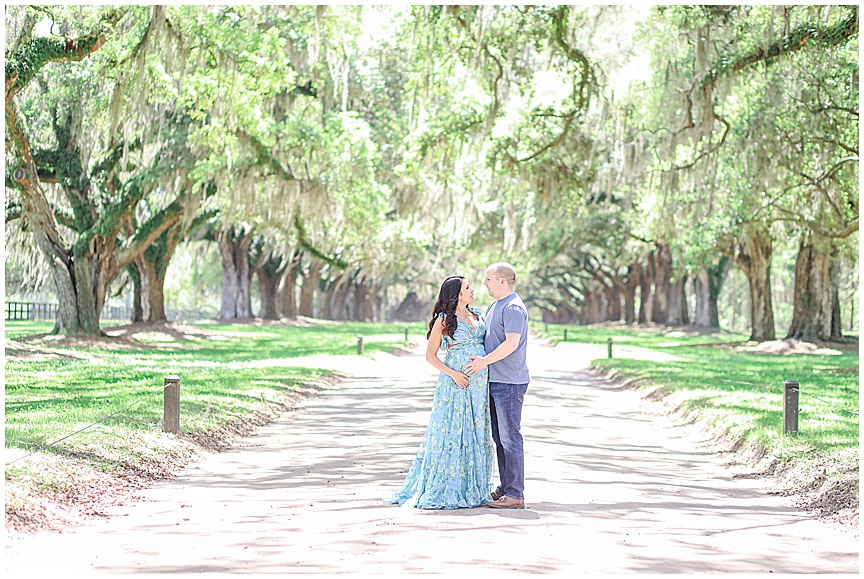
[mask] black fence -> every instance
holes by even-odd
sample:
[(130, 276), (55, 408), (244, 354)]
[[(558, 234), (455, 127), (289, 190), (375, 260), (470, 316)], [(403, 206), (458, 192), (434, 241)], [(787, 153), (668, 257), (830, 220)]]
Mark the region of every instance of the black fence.
[(6, 311), (5, 320), (55, 320), (58, 307), (58, 304), (24, 302), (6, 302)]
[[(47, 303), (21, 302), (6, 302), (5, 320), (56, 320), (58, 305)], [(198, 310), (182, 310), (166, 309), (166, 318), (170, 321), (191, 321), (208, 319), (212, 316)], [(129, 320), (132, 316), (131, 308), (123, 306), (104, 306), (100, 316), (101, 320)]]

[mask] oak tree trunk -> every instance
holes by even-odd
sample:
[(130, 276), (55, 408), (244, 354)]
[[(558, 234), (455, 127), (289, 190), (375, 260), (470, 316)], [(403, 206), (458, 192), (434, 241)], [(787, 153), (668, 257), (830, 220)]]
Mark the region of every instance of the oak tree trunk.
[(588, 291), (585, 296), (585, 300), (581, 309), (580, 324), (589, 325), (598, 323), (600, 317), (599, 298), (598, 294), (592, 291)]
[(640, 289), (640, 305), (638, 317), (638, 324), (646, 323), (652, 319), (652, 288), (654, 277), (654, 257), (653, 252), (650, 252), (646, 260), (646, 265), (641, 270), (639, 279)]
[(290, 318), (296, 317), (298, 313), (297, 296), (297, 278), (299, 266), (299, 256), (291, 260), (283, 273), (282, 280), (282, 287), (280, 296), (281, 312), (282, 316)]
[(367, 307), (366, 303), (368, 296), (368, 287), (364, 280), (354, 285), (354, 299), (352, 317), (353, 321), (366, 321), (365, 314)]
[(689, 316), (688, 307), (686, 299), (686, 282), (688, 278), (687, 274), (683, 274), (675, 277), (675, 282), (670, 283), (668, 297), (668, 310), (666, 324), (672, 326), (689, 325)]
[(251, 274), (249, 260), (249, 253), (253, 239), (254, 227), (246, 228), (236, 228), (232, 225), (227, 229), (220, 232), (218, 238), (223, 267), (223, 287), (220, 319), (247, 319), (252, 317), (250, 288)]
[(670, 248), (664, 244), (659, 244), (657, 250), (654, 254), (654, 290), (652, 298), (652, 310), (651, 321), (656, 323), (663, 324), (668, 323), (669, 313), (669, 296), (671, 284), (671, 278), (673, 273), (672, 266), (672, 258)]
[(154, 261), (146, 259), (143, 253), (127, 269), (130, 273), (134, 271), (132, 276), (134, 284), (134, 301), (132, 321), (150, 323), (167, 320), (164, 301), (164, 284), (167, 267), (162, 272)]
[(801, 243), (796, 261), (793, 310), (793, 317), (787, 337), (812, 342), (839, 340), (842, 336), (840, 327), (839, 280), (839, 269), (834, 258), (835, 249), (829, 240), (812, 234)]
[(626, 324), (631, 325), (635, 323), (636, 319), (635, 298), (636, 300), (636, 288), (639, 287), (642, 270), (642, 265), (638, 262), (634, 261), (628, 268), (627, 276), (625, 276), (622, 293), (624, 298), (624, 316)]
[(346, 272), (331, 280), (323, 299), (321, 317), (326, 319), (335, 320), (343, 319), (340, 315), (344, 313), (344, 307), (342, 302), (338, 299), (338, 295), (349, 283), (349, 276)]
[(352, 286), (350, 278), (346, 276), (335, 293), (331, 308), (331, 314), (335, 320), (346, 320), (350, 319), (348, 306), (346, 302)]
[(321, 261), (313, 259), (309, 266), (308, 272), (303, 279), (301, 289), (299, 315), (307, 317), (314, 317), (315, 313), (314, 308), (314, 302), (315, 294), (319, 291), (320, 277), (320, 271), (323, 265)]
[(275, 254), (270, 250), (264, 250), (257, 260), (255, 270), (259, 283), (259, 293), (261, 301), (261, 310), (259, 314), (259, 318), (273, 320), (278, 319), (277, 306), (277, 291), (279, 282), (284, 270), (288, 265), (281, 254)]
[(720, 291), (731, 266), (731, 261), (722, 255), (719, 261), (714, 267), (703, 267), (697, 270), (694, 280), (694, 289), (696, 296), (696, 308), (694, 325), (698, 327), (719, 328), (718, 301)]
[(710, 282), (707, 268), (703, 266), (697, 270), (693, 280), (695, 296), (696, 296), (696, 308), (694, 320), (694, 325), (698, 327), (713, 328), (719, 327), (719, 322), (716, 299), (713, 303), (713, 312), (712, 309), (712, 302), (710, 296)]
[(771, 271), (772, 240), (769, 232), (765, 226), (760, 224), (752, 224), (744, 230), (744, 242), (739, 244), (738, 251), (735, 260), (743, 270), (748, 280), (750, 292), (751, 341), (769, 341), (775, 339), (773, 308), (771, 293)]
[(277, 298), (277, 290), (278, 276), (274, 276), (263, 267), (259, 267), (255, 270), (258, 278), (261, 303), (261, 309), (258, 316), (263, 319), (278, 319), (278, 315), (276, 306)]
[(604, 291), (606, 295), (608, 303), (608, 310), (607, 321), (620, 321), (622, 312), (621, 305), (621, 292), (617, 284), (607, 288)]

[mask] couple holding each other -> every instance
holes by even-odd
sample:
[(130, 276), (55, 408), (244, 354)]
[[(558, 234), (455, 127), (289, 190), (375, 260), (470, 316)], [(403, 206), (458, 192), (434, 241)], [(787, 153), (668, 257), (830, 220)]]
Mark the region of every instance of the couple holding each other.
[[(526, 363), (527, 333), (527, 310), (522, 300), (514, 291), (515, 269), (508, 263), (497, 263), (487, 267), (484, 283), (494, 301), (484, 314), (474, 306), (474, 291), (463, 276), (449, 276), (442, 284), (429, 326), (426, 359), (440, 371), (434, 396), (429, 424), (401, 489), (389, 498), (384, 499), (386, 503), (426, 509), (448, 509), (478, 507), (485, 504), (495, 508), (524, 508), (524, 460), (523, 441), (520, 433), (522, 404), (530, 380)], [(494, 440), (501, 484), (490, 494), (493, 465), (492, 439)], [(444, 362), (437, 355), (442, 345), (447, 349)]]

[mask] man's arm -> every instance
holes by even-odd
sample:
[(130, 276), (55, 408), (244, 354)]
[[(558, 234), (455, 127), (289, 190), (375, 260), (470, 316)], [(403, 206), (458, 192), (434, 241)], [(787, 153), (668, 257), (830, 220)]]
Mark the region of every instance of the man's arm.
[(500, 344), (497, 348), (490, 353), (484, 356), (469, 356), (473, 361), (463, 367), (463, 370), (469, 375), (474, 375), (490, 364), (506, 358), (518, 348), (521, 334), (517, 332), (509, 332), (505, 334), (505, 341)]

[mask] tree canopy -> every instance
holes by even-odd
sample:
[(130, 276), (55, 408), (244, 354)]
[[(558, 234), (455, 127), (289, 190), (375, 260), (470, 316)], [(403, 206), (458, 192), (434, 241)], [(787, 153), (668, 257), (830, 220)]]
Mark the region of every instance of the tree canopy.
[(525, 5), (286, 6), (8, 6), (6, 12), (6, 263), (27, 264), (33, 282), (49, 280), (61, 304), (58, 331), (98, 333), (100, 311), (109, 297), (134, 286), (137, 314), (142, 321), (165, 318), (162, 285), (175, 248), (205, 239), (218, 243), (223, 267), (222, 318), (249, 317), (251, 276), (257, 275), (263, 316), (303, 314), (340, 319), (406, 315), (411, 297), (420, 307), (447, 274), (480, 272), (490, 261), (509, 260), (521, 273), (520, 293), (550, 321), (592, 323), (610, 320), (717, 326), (717, 296), (731, 266), (748, 277), (752, 339), (774, 339), (771, 256), (781, 247), (796, 252), (794, 314), (787, 335), (810, 340), (839, 339), (841, 273), (857, 266), (858, 196), (858, 6), (625, 6)]

